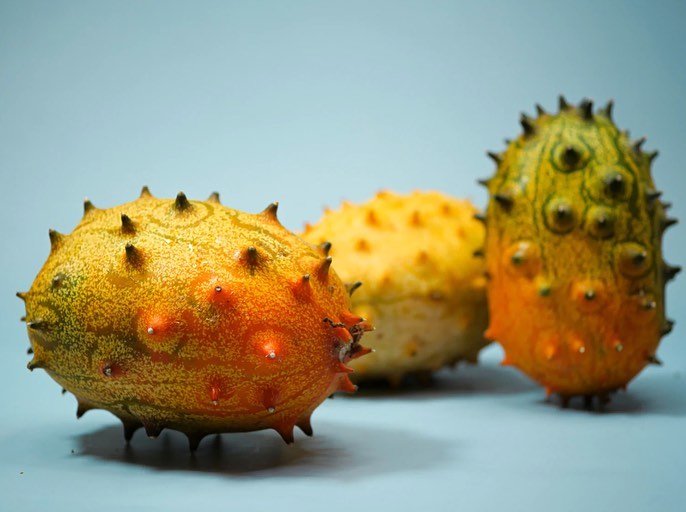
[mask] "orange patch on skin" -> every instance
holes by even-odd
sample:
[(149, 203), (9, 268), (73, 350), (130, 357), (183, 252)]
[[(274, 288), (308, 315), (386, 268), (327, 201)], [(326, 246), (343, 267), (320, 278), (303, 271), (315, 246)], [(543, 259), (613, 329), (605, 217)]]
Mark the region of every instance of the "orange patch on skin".
[(508, 271), (512, 274), (524, 277), (528, 279), (532, 279), (541, 272), (541, 268), (540, 253), (537, 247), (533, 242), (527, 241), (519, 241), (512, 244), (508, 247), (503, 255), (503, 264)]
[(545, 346), (544, 351), (544, 355), (547, 360), (553, 360), (556, 355), (558, 351), (558, 350), (557, 346), (550, 342)]
[(141, 338), (154, 342), (156, 341), (163, 340), (168, 335), (174, 332), (176, 325), (174, 321), (166, 317), (162, 314), (153, 312), (149, 314), (140, 314), (139, 329), (143, 331), (141, 334)]
[(607, 297), (606, 288), (602, 281), (598, 280), (583, 280), (573, 282), (570, 291), (572, 300), (576, 302), (577, 306), (581, 312), (588, 313), (593, 313), (601, 311), (606, 303)]

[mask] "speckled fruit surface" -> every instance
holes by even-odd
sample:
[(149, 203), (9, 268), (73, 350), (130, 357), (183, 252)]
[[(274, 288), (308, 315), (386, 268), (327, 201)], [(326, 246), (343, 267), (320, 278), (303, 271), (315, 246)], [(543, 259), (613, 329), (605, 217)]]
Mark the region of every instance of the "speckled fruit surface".
[(70, 236), (50, 231), (51, 254), (28, 292), (18, 294), (26, 303), (26, 323), (34, 354), (28, 368), (43, 368), (56, 382), (79, 399), (78, 416), (93, 408), (107, 409), (122, 420), (128, 440), (141, 425), (152, 438), (166, 427), (186, 432), (193, 449), (207, 433), (276, 429), (288, 443), (292, 441), (294, 425), (311, 434), (310, 414), (324, 399), (336, 390), (353, 391), (346, 362), (366, 352), (357, 342), (369, 326), (349, 310), (348, 293), (331, 267), (331, 258), (314, 250), (278, 223), (276, 203), (255, 215), (222, 206), (215, 194), (207, 201), (190, 201), (181, 193), (174, 199), (157, 199), (146, 188), (135, 202), (100, 210), (87, 201), (83, 219)]
[(673, 323), (665, 318), (665, 285), (680, 269), (666, 264), (662, 254), (662, 233), (676, 221), (667, 217), (668, 204), (662, 202), (651, 175), (651, 164), (657, 153), (643, 151), (644, 138), (633, 142), (612, 122), (612, 103), (596, 113), (588, 99), (573, 107), (561, 97), (559, 114), (549, 114), (539, 107), (537, 119), (522, 116), (523, 133), (502, 154), (490, 153), (498, 167), (494, 177), (484, 182), (491, 196), (485, 221), (487, 228), (486, 254), (489, 277), (490, 325), (486, 335), (501, 342), (506, 352), (505, 364), (513, 364), (566, 401), (570, 396), (583, 395), (590, 402), (596, 395), (602, 403), (610, 392), (624, 387), (648, 364), (658, 362), (655, 354), (661, 337), (670, 331)]
[(484, 262), (473, 254), (483, 245), (484, 228), (474, 217), (476, 210), (470, 202), (453, 198), (442, 193), (417, 191), (409, 194), (400, 194), (384, 191), (365, 203), (357, 205), (345, 203), (335, 211), (327, 211), (316, 224), (306, 227), (303, 237), (315, 244), (330, 242), (338, 273), (356, 289), (353, 279), (358, 279), (363, 283), (352, 295), (353, 311), (373, 323), (377, 330), (365, 337), (365, 343), (374, 349), (374, 353), (351, 364), (356, 370), (354, 377), (361, 379), (385, 379), (397, 385), (405, 375), (414, 374), (424, 379), (439, 368), (464, 360), (475, 362), (479, 351), (486, 343), (483, 334), (487, 321)]

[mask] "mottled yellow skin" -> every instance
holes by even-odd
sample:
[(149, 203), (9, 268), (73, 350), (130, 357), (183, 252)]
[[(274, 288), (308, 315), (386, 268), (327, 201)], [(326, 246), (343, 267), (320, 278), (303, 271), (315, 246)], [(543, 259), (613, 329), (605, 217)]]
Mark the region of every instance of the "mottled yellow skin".
[[(278, 223), (275, 204), (258, 215), (223, 207), (216, 198), (205, 202), (154, 198), (145, 191), (137, 201), (104, 210), (87, 207), (83, 219), (70, 236), (51, 235), (53, 251), (25, 297), (29, 337), (35, 354), (30, 366), (44, 368), (53, 379), (78, 397), (81, 413), (90, 408), (105, 408), (123, 420), (128, 437), (141, 423), (152, 437), (165, 427), (187, 432), (192, 444), (207, 433), (274, 428), (291, 442), (294, 423), (309, 432), (309, 416), (322, 400), (340, 388), (352, 390), (344, 362), (361, 351), (357, 342), (364, 326), (349, 310), (348, 294), (327, 259)], [(132, 222), (121, 220), (124, 213)]]
[(304, 238), (314, 244), (330, 240), (337, 270), (344, 281), (360, 280), (363, 284), (352, 296), (354, 312), (366, 318), (375, 325), (376, 330), (365, 337), (365, 343), (374, 349), (374, 353), (351, 364), (356, 370), (355, 379), (386, 379), (395, 385), (406, 374), (431, 372), (463, 359), (476, 362), (477, 353), (486, 343), (483, 334), (487, 321), (484, 269), (483, 260), (474, 257), (474, 251), (482, 247), (484, 234), (483, 226), (473, 218), (476, 209), (468, 202), (458, 200), (437, 192), (416, 192), (406, 195), (383, 192), (362, 205), (343, 204), (337, 211), (327, 211), (318, 223), (305, 229)]
[(546, 387), (549, 393), (558, 393), (565, 399), (573, 395), (600, 396), (604, 401), (607, 393), (623, 387), (652, 360), (662, 334), (670, 326), (665, 322), (664, 285), (667, 278), (679, 269), (667, 267), (662, 258), (661, 239), (665, 224), (664, 208), (656, 196), (650, 170), (651, 155), (633, 148), (625, 133), (620, 132), (610, 118), (610, 109), (594, 115), (588, 102), (573, 108), (562, 101), (560, 114), (542, 114), (535, 120), (524, 120), (525, 133), (510, 144), (505, 154), (493, 156), (499, 162), (496, 175), (486, 183), (491, 195), (486, 218), (487, 230), (486, 252), (489, 276), (490, 325), (486, 335), (501, 342), (506, 352), (505, 363), (514, 365)]

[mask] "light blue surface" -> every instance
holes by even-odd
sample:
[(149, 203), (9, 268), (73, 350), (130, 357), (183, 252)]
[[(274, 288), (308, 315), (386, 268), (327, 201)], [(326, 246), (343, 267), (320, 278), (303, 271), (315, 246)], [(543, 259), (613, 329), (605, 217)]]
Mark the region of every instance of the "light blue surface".
[[(25, 370), (27, 340), (15, 291), (27, 289), (48, 253), (47, 228), (70, 231), (80, 217), (82, 198), (87, 195), (100, 207), (131, 200), (144, 183), (164, 197), (183, 189), (193, 198), (219, 190), (226, 204), (253, 212), (278, 199), (283, 223), (295, 230), (344, 198), (361, 202), (379, 189), (436, 188), (485, 203), (473, 181), (492, 172), (483, 151), (501, 147), (501, 139), (518, 134), (517, 115), (538, 101), (552, 109), (560, 91), (576, 102), (583, 96), (616, 100), (616, 121), (637, 135), (649, 134), (648, 147), (661, 149), (653, 171), (676, 216), (684, 218), (686, 114), (685, 2), (241, 2), (0, 2), (0, 153), (2, 244), (0, 255), (0, 387), (0, 510), (242, 510), (434, 510), (683, 511), (686, 464), (686, 348), (683, 337), (686, 278), (670, 285), (669, 308), (678, 325), (658, 351), (666, 366), (644, 372), (603, 416), (544, 404), (542, 391), (512, 370), (498, 367), (499, 348), (486, 350), (482, 367), (441, 374), (436, 389), (328, 400), (314, 416), (315, 438), (297, 437), (296, 447), (286, 447), (274, 432), (222, 436), (220, 445), (208, 438), (194, 458), (187, 456), (185, 441), (174, 432), (152, 442), (139, 434), (125, 451), (116, 420), (101, 410), (75, 421), (75, 404), (44, 373)], [(684, 228), (677, 226), (666, 239), (666, 255), (672, 263), (685, 262)]]

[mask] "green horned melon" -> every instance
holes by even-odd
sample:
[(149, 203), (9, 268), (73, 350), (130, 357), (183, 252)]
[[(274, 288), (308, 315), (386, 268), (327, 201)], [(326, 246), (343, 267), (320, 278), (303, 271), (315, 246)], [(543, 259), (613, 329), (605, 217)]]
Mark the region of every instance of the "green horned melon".
[(671, 330), (673, 322), (665, 318), (665, 285), (680, 269), (664, 262), (661, 246), (664, 231), (677, 221), (666, 216), (669, 205), (662, 202), (651, 177), (651, 165), (657, 153), (642, 150), (644, 139), (633, 142), (615, 126), (611, 116), (612, 103), (595, 113), (588, 99), (573, 107), (561, 97), (559, 114), (549, 114), (539, 107), (536, 120), (522, 115), (523, 134), (511, 142), (503, 154), (489, 153), (498, 166), (495, 176), (482, 183), (488, 188), (490, 199), (485, 220), (487, 228), (486, 245), (490, 323), (486, 336), (501, 343), (506, 353), (504, 364), (512, 364), (546, 387), (548, 393), (560, 394), (564, 406), (571, 396), (583, 396), (589, 407), (597, 396), (602, 406), (610, 393), (625, 386), (649, 363), (657, 363), (655, 354), (661, 337)]

